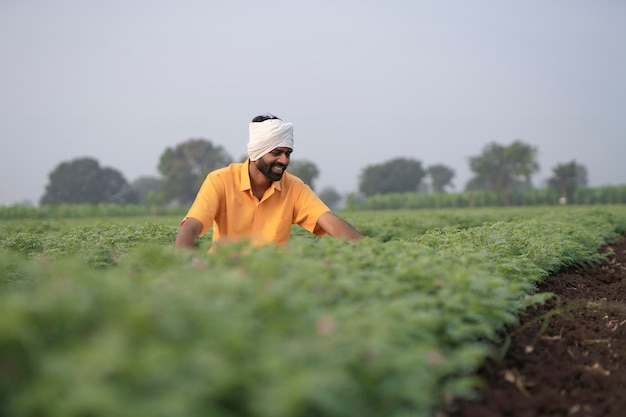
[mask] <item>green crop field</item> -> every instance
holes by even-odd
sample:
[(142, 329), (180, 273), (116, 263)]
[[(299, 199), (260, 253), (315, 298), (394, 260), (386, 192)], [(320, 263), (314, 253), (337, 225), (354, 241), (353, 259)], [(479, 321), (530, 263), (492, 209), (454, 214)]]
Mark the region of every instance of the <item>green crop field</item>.
[(294, 227), (289, 246), (252, 249), (242, 244), (221, 247), (209, 255), (210, 235), (199, 239), (197, 251), (173, 251), (179, 216), (2, 220), (0, 224), (0, 416), (223, 416), (430, 416), (455, 396), (469, 397), (479, 382), (473, 373), (489, 355), (498, 355), (506, 344), (505, 326), (514, 323), (526, 307), (546, 300), (551, 294), (536, 293), (536, 284), (563, 267), (600, 262), (599, 247), (626, 232), (626, 208), (622, 205), (597, 206), (340, 212), (368, 237), (356, 243), (329, 238), (316, 238)]

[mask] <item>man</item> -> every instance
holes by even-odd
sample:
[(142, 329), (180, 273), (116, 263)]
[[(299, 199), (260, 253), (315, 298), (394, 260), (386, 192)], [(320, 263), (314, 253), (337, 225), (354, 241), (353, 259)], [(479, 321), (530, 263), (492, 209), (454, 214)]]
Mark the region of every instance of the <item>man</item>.
[(249, 240), (252, 245), (275, 244), (286, 244), (290, 238), (291, 224), (297, 224), (317, 236), (326, 234), (355, 241), (363, 237), (359, 231), (332, 212), (311, 189), (298, 178), (286, 172), (293, 149), (293, 126), (270, 114), (255, 117), (249, 125), (248, 159), (243, 163), (235, 163), (208, 174), (186, 216), (181, 222), (175, 244), (176, 248), (195, 248), (195, 238), (204, 234), (213, 224), (213, 242), (226, 241)]

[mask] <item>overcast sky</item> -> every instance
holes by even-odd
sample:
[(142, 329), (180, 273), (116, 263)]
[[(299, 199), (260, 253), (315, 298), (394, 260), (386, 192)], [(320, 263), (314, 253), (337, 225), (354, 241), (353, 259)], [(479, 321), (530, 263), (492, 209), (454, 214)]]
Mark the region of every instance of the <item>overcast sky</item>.
[(256, 115), (267, 111), (294, 123), (295, 147), (292, 158), (313, 160), (321, 171), (315, 188), (334, 187), (341, 192), (356, 191), (362, 168), (400, 156), (418, 159), (425, 166), (442, 163), (456, 170), (455, 189), (462, 190), (471, 175), (467, 158), (478, 155), (491, 142), (507, 145), (517, 139), (538, 148), (541, 171), (532, 180), (541, 187), (556, 164), (574, 160), (588, 168), (590, 186), (626, 184), (626, 1), (573, 0), (475, 1), (363, 0), (279, 1), (155, 0), (0, 0), (0, 206), (27, 201), (39, 203), (50, 173), (59, 163), (86, 156), (96, 158), (103, 167), (118, 168), (129, 182), (140, 176), (156, 176), (159, 157), (166, 148), (192, 138), (204, 138), (224, 147), (235, 160), (246, 153), (248, 122)]

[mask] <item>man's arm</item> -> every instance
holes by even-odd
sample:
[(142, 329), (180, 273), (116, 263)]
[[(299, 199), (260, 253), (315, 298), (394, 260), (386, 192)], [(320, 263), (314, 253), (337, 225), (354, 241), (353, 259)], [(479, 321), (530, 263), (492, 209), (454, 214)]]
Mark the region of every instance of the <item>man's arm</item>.
[(203, 224), (198, 220), (194, 218), (188, 217), (181, 226), (177, 235), (175, 242), (175, 248), (188, 248), (192, 249), (195, 248), (195, 240), (203, 229)]
[(334, 237), (340, 237), (352, 240), (358, 240), (364, 237), (363, 235), (351, 225), (330, 211), (321, 215), (316, 223), (329, 234)]

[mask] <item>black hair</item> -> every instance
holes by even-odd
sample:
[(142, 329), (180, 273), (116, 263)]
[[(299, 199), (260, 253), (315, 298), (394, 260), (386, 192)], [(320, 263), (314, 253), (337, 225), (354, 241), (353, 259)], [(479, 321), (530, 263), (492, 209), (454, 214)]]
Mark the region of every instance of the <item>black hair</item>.
[(269, 113), (268, 113), (261, 115), (257, 116), (252, 119), (252, 122), (262, 122), (268, 120), (275, 119), (282, 120), (280, 118)]

